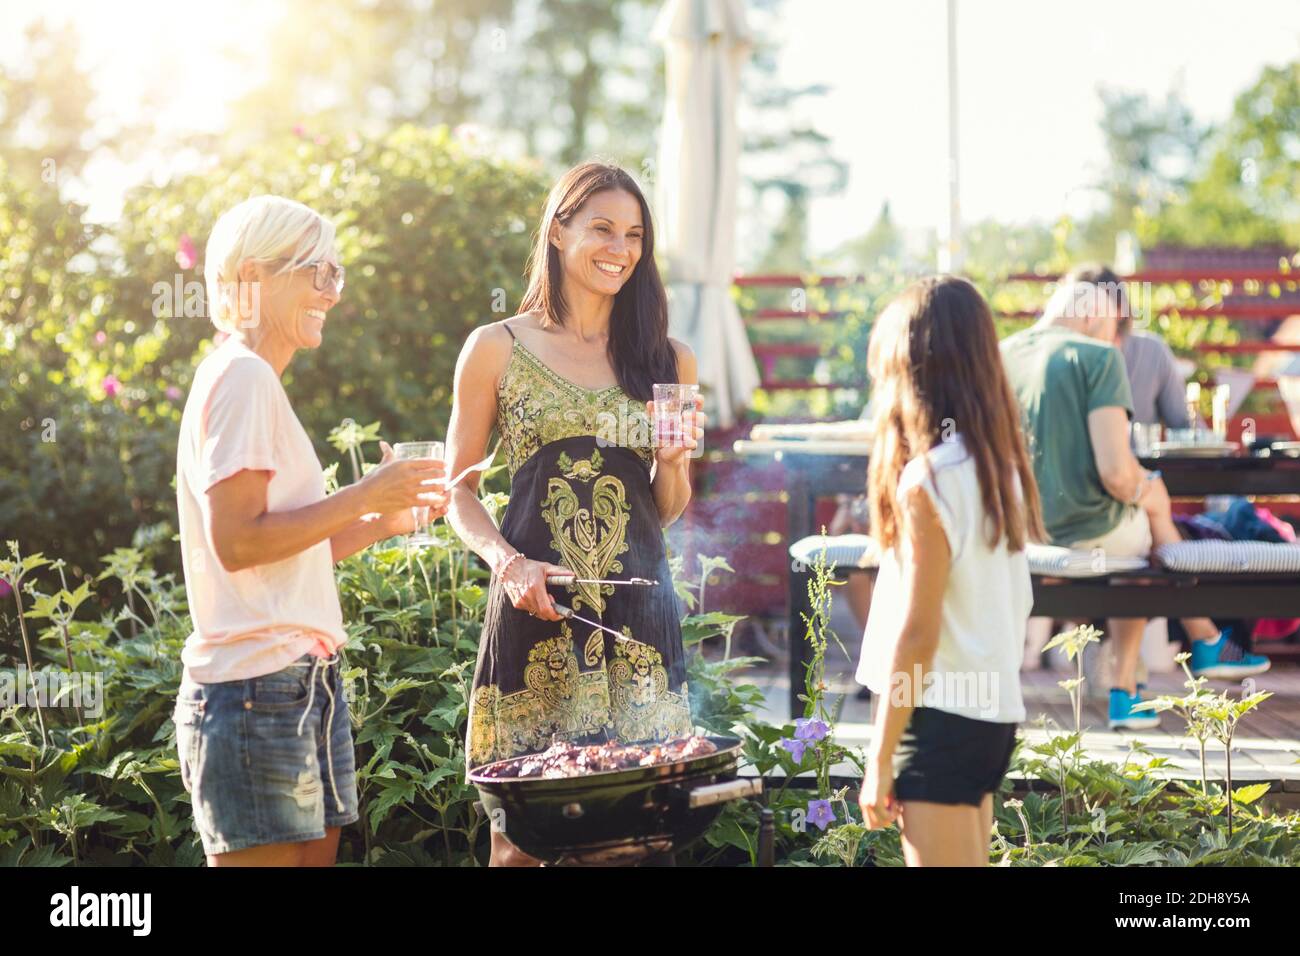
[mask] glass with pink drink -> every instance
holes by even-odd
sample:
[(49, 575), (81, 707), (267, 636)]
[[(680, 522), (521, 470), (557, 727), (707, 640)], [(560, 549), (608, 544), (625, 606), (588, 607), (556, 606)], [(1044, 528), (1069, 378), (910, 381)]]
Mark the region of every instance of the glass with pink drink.
[(693, 438), (696, 425), (698, 386), (693, 384), (653, 384), (654, 406), (654, 431), (655, 447), (684, 447), (688, 436)]

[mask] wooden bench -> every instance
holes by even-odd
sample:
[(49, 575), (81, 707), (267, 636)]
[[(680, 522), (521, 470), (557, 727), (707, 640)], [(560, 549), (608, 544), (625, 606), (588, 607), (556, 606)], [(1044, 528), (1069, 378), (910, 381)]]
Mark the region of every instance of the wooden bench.
[[(1148, 568), (1091, 577), (1056, 577), (1033, 574), (1033, 616), (1091, 621), (1109, 618), (1212, 617), (1221, 621), (1252, 621), (1261, 618), (1300, 618), (1300, 576), (1291, 574), (1225, 573), (1181, 573)], [(806, 668), (810, 660), (805, 617), (812, 614), (807, 590), (813, 569), (801, 564), (793, 565), (789, 579), (790, 691), (790, 715), (802, 717), (803, 709), (798, 697), (804, 688)], [(831, 568), (837, 580), (848, 574), (875, 574), (876, 568), (845, 565)]]

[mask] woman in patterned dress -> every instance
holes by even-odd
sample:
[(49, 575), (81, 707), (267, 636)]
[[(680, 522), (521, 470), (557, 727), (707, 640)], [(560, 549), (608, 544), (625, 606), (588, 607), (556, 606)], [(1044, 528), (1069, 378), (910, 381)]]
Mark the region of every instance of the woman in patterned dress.
[[(453, 491), (448, 514), (454, 529), (493, 570), (470, 705), (467, 757), (470, 767), (543, 750), (555, 739), (583, 741), (663, 739), (692, 732), (678, 606), (666, 558), (661, 531), (679, 517), (690, 499), (689, 461), (705, 420), (697, 408), (683, 447), (654, 448), (652, 383), (695, 383), (696, 365), (691, 349), (667, 336), (666, 294), (653, 258), (653, 229), (647, 204), (635, 181), (618, 167), (588, 162), (567, 172), (551, 191), (531, 259), (529, 284), (519, 315), (472, 332), (458, 360), (446, 462), (452, 475), (484, 457), (493, 428), (501, 435), (511, 479), (511, 498), (499, 530), (481, 504), (472, 476)], [(657, 579), (654, 587), (547, 586), (547, 576), (566, 572), (593, 579)], [(533, 860), (493, 831), (491, 865), (529, 865)], [(622, 639), (557, 614), (556, 601), (624, 635)]]

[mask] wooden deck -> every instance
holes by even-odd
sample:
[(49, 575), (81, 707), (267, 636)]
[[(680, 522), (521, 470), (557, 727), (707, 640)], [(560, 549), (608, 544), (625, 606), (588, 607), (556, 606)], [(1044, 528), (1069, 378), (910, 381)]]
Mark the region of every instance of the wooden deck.
[[(1241, 721), (1233, 747), (1234, 783), (1270, 782), (1273, 791), (1300, 796), (1300, 667), (1287, 663), (1275, 663), (1273, 670), (1254, 678), (1256, 689), (1274, 694)], [(1090, 758), (1123, 763), (1137, 742), (1152, 754), (1168, 758), (1171, 766), (1162, 774), (1179, 779), (1199, 779), (1199, 752), (1196, 742), (1184, 734), (1183, 722), (1171, 714), (1162, 714), (1160, 727), (1144, 731), (1110, 731), (1106, 725), (1106, 701), (1084, 699), (1084, 747)], [(1022, 672), (1022, 686), (1028, 714), (1021, 733), (1029, 742), (1040, 742), (1074, 726), (1069, 696), (1056, 683), (1073, 675), (1057, 669)], [(874, 704), (855, 699), (857, 687), (846, 672), (832, 681), (831, 705), (842, 701), (843, 709), (836, 727), (836, 740), (850, 747), (865, 747), (870, 741)], [(750, 673), (749, 678), (763, 689), (768, 703), (763, 715), (773, 723), (787, 722), (788, 678), (778, 665)], [(1181, 672), (1174, 674), (1152, 674), (1148, 681), (1147, 696), (1183, 692)], [(1208, 767), (1212, 776), (1221, 777), (1224, 767), (1223, 747), (1210, 741)], [(1240, 692), (1238, 685), (1214, 681), (1209, 687)], [(836, 768), (848, 777), (850, 767)]]

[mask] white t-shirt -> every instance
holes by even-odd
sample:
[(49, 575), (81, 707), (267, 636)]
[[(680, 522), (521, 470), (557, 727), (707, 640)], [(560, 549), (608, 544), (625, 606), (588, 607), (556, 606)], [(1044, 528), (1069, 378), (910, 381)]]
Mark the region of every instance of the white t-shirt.
[[(934, 505), (949, 544), (951, 560), (943, 604), (939, 641), (931, 669), (923, 678), (922, 705), (966, 717), (999, 723), (1020, 722), (1025, 716), (1019, 674), (1033, 591), (1025, 552), (1009, 552), (1004, 538), (996, 549), (989, 549), (976, 465), (959, 434), (908, 463), (899, 479), (898, 498), (917, 485), (924, 487)], [(856, 677), (880, 696), (889, 692), (894, 650), (903, 625), (907, 604), (898, 553), (890, 548), (881, 557)], [(926, 457), (934, 473), (932, 478), (926, 473)], [(900, 540), (906, 561), (908, 542)], [(903, 687), (916, 685), (914, 676)]]
[(186, 590), (194, 628), (181, 654), (187, 676), (198, 684), (259, 677), (280, 670), (307, 652), (327, 657), (346, 641), (328, 539), (284, 560), (229, 573), (220, 565), (209, 534), (211, 504), (207, 491), (243, 469), (270, 471), (266, 502), (270, 512), (294, 510), (325, 499), (324, 475), (312, 444), (293, 411), (273, 366), (234, 337), (214, 350), (199, 365), (183, 412), (177, 454), (177, 501)]

